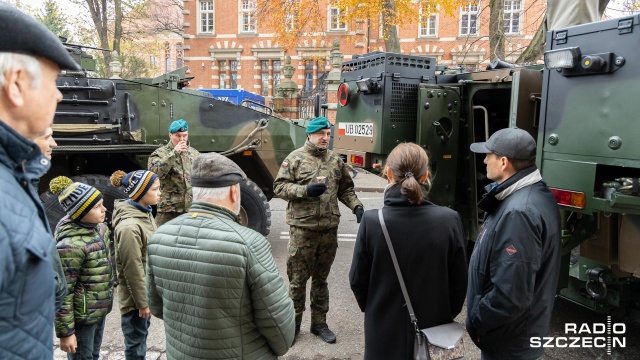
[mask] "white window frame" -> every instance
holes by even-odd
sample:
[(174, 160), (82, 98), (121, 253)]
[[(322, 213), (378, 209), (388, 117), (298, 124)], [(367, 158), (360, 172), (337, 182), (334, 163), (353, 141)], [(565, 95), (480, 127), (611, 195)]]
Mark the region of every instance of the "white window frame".
[[(459, 36), (479, 36), (480, 22), (480, 11), (479, 13), (480, 5), (479, 1), (475, 4), (464, 5), (460, 7), (459, 34)], [(472, 16), (475, 16), (475, 32), (472, 33), (470, 32), (472, 20), (471, 19)], [(463, 17), (465, 16), (467, 17), (466, 24), (467, 33), (463, 33)]]
[(287, 13), (285, 16), (285, 20), (286, 28), (288, 31), (293, 31), (293, 30), (295, 27), (295, 20), (296, 22), (295, 14), (291, 13)]
[[(422, 38), (431, 37), (437, 37), (438, 31), (438, 22), (439, 18), (438, 13), (438, 7), (429, 17), (429, 18), (423, 17), (422, 13), (423, 9), (420, 6), (420, 12), (418, 26), (418, 37)], [(429, 31), (433, 27), (433, 34), (430, 34)], [(424, 30), (426, 30), (426, 34), (422, 34)], [(423, 20), (426, 18), (426, 24)]]
[[(517, 35), (521, 33), (522, 29), (522, 17), (523, 13), (522, 6), (522, 0), (504, 0), (504, 17), (503, 30), (505, 34), (510, 35)], [(513, 27), (513, 21), (517, 19), (518, 21), (518, 25), (517, 31), (511, 31)], [(514, 10), (514, 4), (518, 4), (519, 8), (516, 10)], [(507, 2), (511, 5), (509, 9), (507, 9)]]
[[(199, 0), (197, 5), (198, 25), (198, 34), (213, 34), (215, 31), (215, 0)], [(211, 30), (207, 29), (207, 31), (203, 31), (203, 15), (209, 15), (211, 22)], [(202, 8), (205, 3), (211, 3), (211, 8), (204, 10)]]
[[(328, 6), (328, 20), (329, 22), (328, 27), (329, 31), (347, 31), (347, 25), (345, 21), (340, 21), (342, 17), (342, 12), (338, 7)], [(338, 26), (334, 27), (335, 22)], [(334, 22), (334, 17), (336, 18)]]
[(238, 33), (257, 33), (257, 22), (255, 14), (256, 6), (256, 0), (239, 0), (239, 18), (238, 22), (239, 26)]

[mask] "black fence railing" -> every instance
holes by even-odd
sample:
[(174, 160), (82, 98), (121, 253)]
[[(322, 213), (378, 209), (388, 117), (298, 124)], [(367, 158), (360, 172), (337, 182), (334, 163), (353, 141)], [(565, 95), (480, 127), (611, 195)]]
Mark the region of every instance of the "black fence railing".
[(326, 80), (328, 72), (319, 75), (315, 87), (312, 91), (305, 91), (305, 89), (301, 90), (299, 98), (299, 119), (311, 119), (323, 114), (323, 110), (320, 105), (327, 102), (327, 93)]

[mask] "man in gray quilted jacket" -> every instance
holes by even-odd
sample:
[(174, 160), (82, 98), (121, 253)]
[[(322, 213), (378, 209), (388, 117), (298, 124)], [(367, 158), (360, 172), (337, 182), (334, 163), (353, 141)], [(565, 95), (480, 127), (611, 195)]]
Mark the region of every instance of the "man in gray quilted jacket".
[(272, 257), (270, 244), (262, 235), (237, 223), (240, 209), (240, 184), (247, 176), (233, 161), (215, 152), (198, 156), (194, 161), (191, 176), (193, 202), (190, 211), (160, 226), (148, 243), (147, 278), (149, 305), (152, 315), (164, 320), (167, 343), (167, 359), (273, 359), (287, 352), (294, 340), (295, 318), (293, 304)]

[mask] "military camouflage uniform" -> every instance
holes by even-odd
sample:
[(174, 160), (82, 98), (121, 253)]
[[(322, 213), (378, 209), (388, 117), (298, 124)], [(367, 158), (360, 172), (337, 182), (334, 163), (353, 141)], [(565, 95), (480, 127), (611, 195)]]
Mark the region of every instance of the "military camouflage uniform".
[(55, 330), (57, 337), (66, 337), (74, 334), (76, 325), (90, 325), (102, 320), (112, 310), (112, 305), (114, 288), (117, 282), (116, 273), (114, 247), (109, 238), (109, 230), (104, 223), (98, 224), (93, 228), (85, 227), (67, 218), (61, 221), (56, 230), (55, 237), (58, 251), (66, 277), (68, 293), (64, 300), (60, 311), (56, 314), (55, 325)]
[(194, 159), (201, 154), (190, 146), (187, 151), (179, 153), (174, 150), (174, 146), (170, 141), (168, 144), (155, 150), (150, 156), (148, 160), (148, 170), (157, 174), (160, 179), (161, 189), (161, 197), (157, 209), (156, 224), (159, 226), (187, 211), (192, 203), (192, 195), (190, 179), (190, 175)]
[[(298, 149), (289, 154), (282, 164), (274, 184), (275, 195), (288, 201), (286, 222), (290, 225), (290, 235), (287, 265), (287, 272), (289, 279), (289, 294), (294, 303), (296, 315), (296, 324), (300, 324), (305, 305), (306, 283), (312, 277), (311, 294), (311, 324), (325, 323), (329, 305), (329, 296), (327, 280), (337, 249), (337, 232), (340, 215), (338, 199), (353, 210), (358, 206), (362, 206), (355, 193), (353, 181), (348, 168), (338, 155), (329, 150), (321, 149), (307, 140), (304, 147)], [(327, 191), (318, 197), (308, 197), (306, 189), (308, 184), (316, 182), (316, 176), (326, 176)]]

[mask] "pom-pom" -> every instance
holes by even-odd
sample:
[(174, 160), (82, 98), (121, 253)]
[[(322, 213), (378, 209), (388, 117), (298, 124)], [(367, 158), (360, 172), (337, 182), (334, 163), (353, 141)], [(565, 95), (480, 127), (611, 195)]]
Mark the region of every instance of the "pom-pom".
[(50, 190), (53, 194), (57, 195), (61, 194), (63, 190), (73, 183), (73, 181), (69, 178), (65, 176), (58, 176), (50, 181)]
[(117, 170), (112, 174), (110, 178), (111, 184), (115, 187), (121, 187), (122, 185), (122, 181), (126, 174), (125, 172), (121, 170)]

